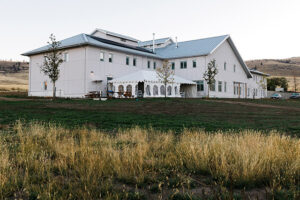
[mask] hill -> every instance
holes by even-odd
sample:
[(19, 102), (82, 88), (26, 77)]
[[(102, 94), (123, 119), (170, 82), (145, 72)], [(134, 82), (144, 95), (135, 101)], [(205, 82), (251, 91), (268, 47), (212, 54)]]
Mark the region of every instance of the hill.
[(0, 61), (0, 92), (3, 91), (23, 91), (27, 90), (28, 86), (28, 75), (29, 63), (27, 62), (20, 62), (4, 61)]
[(246, 61), (247, 66), (250, 68), (257, 68), (257, 70), (267, 73), (271, 75), (271, 77), (286, 77), (289, 83), (289, 90), (292, 91), (294, 90), (294, 76), (296, 76), (296, 80), (298, 85), (298, 92), (300, 88), (300, 57), (291, 57), (293, 58), (283, 59), (270, 59), (252, 60)]

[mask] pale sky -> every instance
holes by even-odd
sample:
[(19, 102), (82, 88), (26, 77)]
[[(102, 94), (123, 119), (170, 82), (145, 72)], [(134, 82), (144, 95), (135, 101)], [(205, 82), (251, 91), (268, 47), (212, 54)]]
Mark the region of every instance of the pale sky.
[(266, 58), (286, 58), (300, 55), (300, 0), (0, 0), (0, 59), (29, 60), (19, 54), (45, 45), (50, 34), (54, 33), (59, 40), (82, 33), (90, 34), (96, 27), (127, 35), (140, 40), (147, 40), (152, 39), (152, 33), (156, 32), (156, 38), (178, 36), (178, 41), (182, 41), (227, 34), (230, 34), (244, 60)]

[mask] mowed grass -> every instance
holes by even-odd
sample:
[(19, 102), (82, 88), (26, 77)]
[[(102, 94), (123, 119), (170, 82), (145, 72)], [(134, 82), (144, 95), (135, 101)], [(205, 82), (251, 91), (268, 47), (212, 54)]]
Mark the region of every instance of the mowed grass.
[(204, 131), (197, 131), (185, 130), (180, 134), (175, 134), (171, 131), (167, 132), (162, 132), (152, 129), (146, 129), (136, 128), (119, 130), (114, 134), (109, 134), (98, 130), (83, 127), (74, 129), (68, 129), (52, 124), (31, 123), (26, 125), (19, 121), (14, 125), (13, 129), (0, 132), (0, 199), (243, 199), (299, 199), (300, 151), (300, 140), (274, 132), (266, 133), (251, 131), (208, 133)]
[[(206, 131), (221, 131), (233, 130), (237, 131), (241, 130), (250, 129), (264, 131), (276, 130), (293, 135), (300, 136), (300, 101), (294, 100), (281, 101), (271, 100), (232, 100), (228, 99), (220, 100), (213, 99), (209, 100), (201, 99), (142, 99), (138, 100), (132, 99), (118, 99), (105, 101), (81, 100), (69, 100), (59, 99), (55, 101), (48, 99), (28, 98), (14, 94), (10, 94), (8, 99), (0, 100), (0, 128), (6, 127), (12, 124), (19, 119), (25, 120), (27, 122), (34, 120), (39, 121), (56, 123), (68, 128), (85, 126), (109, 132), (114, 132), (120, 128), (130, 128), (136, 126), (147, 128), (151, 127), (158, 130), (171, 130), (179, 134), (184, 128), (193, 129), (202, 129)], [(249, 101), (252, 105), (248, 105)]]

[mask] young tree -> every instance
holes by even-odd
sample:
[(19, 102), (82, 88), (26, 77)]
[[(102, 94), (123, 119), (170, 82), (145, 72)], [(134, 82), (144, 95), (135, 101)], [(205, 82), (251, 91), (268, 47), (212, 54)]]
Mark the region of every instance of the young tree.
[(168, 60), (164, 61), (162, 67), (156, 69), (156, 72), (160, 80), (161, 81), (163, 82), (165, 89), (165, 99), (167, 95), (167, 84), (169, 83), (173, 83), (174, 80), (173, 75), (174, 77), (174, 72), (171, 68), (168, 61), (166, 61)]
[(62, 57), (62, 53), (63, 52), (59, 51), (60, 44), (61, 45), (59, 41), (58, 42), (53, 34), (51, 34), (49, 38), (50, 38), (50, 41), (48, 42), (49, 46), (48, 52), (44, 57), (44, 62), (42, 66), (41, 67), (41, 71), (47, 76), (48, 76), (53, 84), (53, 98), (57, 97), (56, 96), (56, 81), (58, 80), (60, 71), (59, 67), (63, 61)]
[(204, 74), (203, 77), (206, 82), (208, 85), (208, 99), (209, 97), (209, 93), (211, 85), (215, 83), (215, 76), (217, 75), (218, 71), (216, 63), (216, 60), (214, 59), (212, 60), (208, 63), (207, 69)]

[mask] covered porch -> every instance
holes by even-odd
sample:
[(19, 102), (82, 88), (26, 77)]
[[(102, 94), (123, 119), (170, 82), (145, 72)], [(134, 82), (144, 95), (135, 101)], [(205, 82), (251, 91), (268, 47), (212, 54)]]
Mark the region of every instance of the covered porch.
[(111, 92), (115, 98), (119, 98), (132, 97), (134, 98), (139, 97), (151, 98), (160, 97), (165, 97), (165, 91), (167, 96), (168, 97), (193, 97), (193, 92), (196, 88), (196, 83), (192, 81), (187, 80), (177, 76), (176, 75), (172, 76), (172, 81), (165, 86), (163, 82), (159, 79), (156, 72), (152, 71), (141, 70), (112, 80), (107, 84), (109, 84), (108, 88), (110, 88), (109, 92)]

